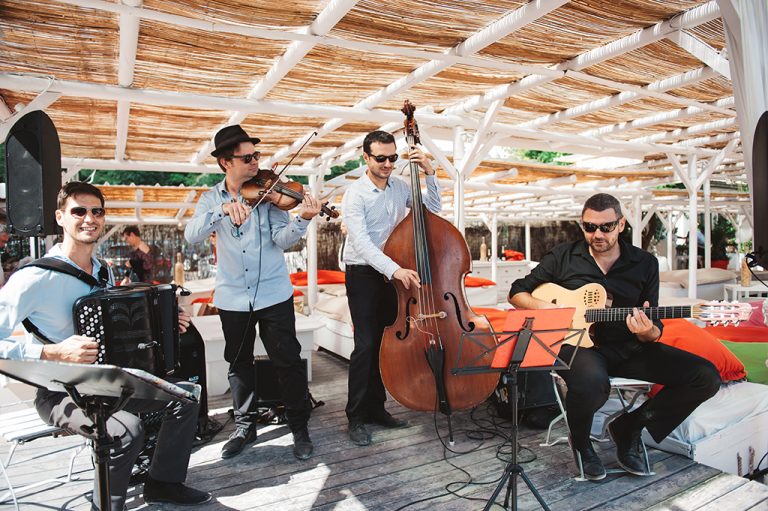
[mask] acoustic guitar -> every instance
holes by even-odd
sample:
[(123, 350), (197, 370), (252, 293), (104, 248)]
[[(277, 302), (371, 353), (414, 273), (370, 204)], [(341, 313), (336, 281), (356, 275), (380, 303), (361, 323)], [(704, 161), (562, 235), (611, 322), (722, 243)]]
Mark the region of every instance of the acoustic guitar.
[[(600, 322), (624, 322), (633, 311), (633, 307), (606, 308), (607, 292), (600, 284), (591, 283), (574, 290), (569, 290), (553, 283), (546, 283), (536, 288), (532, 294), (535, 298), (564, 307), (576, 308), (571, 327), (575, 329), (586, 329), (588, 332), (592, 324)], [(750, 318), (751, 306), (747, 303), (708, 301), (699, 305), (689, 306), (639, 307), (650, 319), (693, 318), (715, 325), (737, 324)], [(594, 344), (590, 338), (584, 337), (580, 347), (590, 347)], [(565, 344), (576, 344), (577, 338), (564, 341)]]

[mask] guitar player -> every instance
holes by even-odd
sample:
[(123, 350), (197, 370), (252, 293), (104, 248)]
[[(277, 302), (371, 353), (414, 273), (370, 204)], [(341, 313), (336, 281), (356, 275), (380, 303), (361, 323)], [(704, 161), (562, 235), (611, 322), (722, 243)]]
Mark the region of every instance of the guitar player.
[[(588, 198), (583, 207), (580, 221), (585, 239), (558, 245), (543, 257), (540, 263), (528, 276), (513, 283), (508, 296), (511, 304), (520, 309), (552, 308), (564, 305), (536, 299), (532, 294), (537, 287), (546, 283), (553, 283), (570, 290), (595, 282), (606, 289), (608, 297), (607, 306), (634, 308), (623, 322), (596, 323), (590, 333), (595, 346), (578, 349), (569, 370), (558, 372), (567, 384), (566, 404), (571, 446), (578, 467), (580, 458), (585, 477), (591, 480), (602, 480), (606, 474), (603, 463), (592, 447), (590, 433), (594, 413), (608, 400), (610, 389), (609, 376), (639, 379), (665, 385), (658, 394), (630, 413), (623, 414), (609, 424), (608, 431), (615, 444), (618, 464), (633, 475), (648, 475), (640, 439), (643, 428), (659, 443), (703, 402), (715, 394), (720, 386), (720, 376), (711, 362), (692, 354), (658, 342), (664, 325), (658, 320), (652, 321), (637, 307), (658, 306), (659, 278), (658, 263), (654, 256), (618, 238), (626, 224), (619, 201), (611, 195), (600, 193)], [(559, 355), (565, 360), (570, 359), (576, 347), (563, 344)]]

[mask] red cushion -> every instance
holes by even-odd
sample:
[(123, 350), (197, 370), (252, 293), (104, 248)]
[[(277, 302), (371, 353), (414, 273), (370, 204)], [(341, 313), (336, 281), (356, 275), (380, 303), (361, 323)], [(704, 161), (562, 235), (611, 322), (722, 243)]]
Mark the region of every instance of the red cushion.
[(486, 278), (475, 277), (467, 275), (465, 278), (464, 283), (465, 287), (475, 287), (492, 286), (496, 283)]
[[(339, 271), (325, 270), (317, 270), (317, 276), (318, 284), (340, 284), (345, 283), (345, 274)], [(293, 273), (290, 276), (291, 281), (294, 286), (308, 286), (308, 279), (307, 272), (306, 271)]]
[(297, 289), (296, 288), (293, 292), (293, 296), (296, 297), (303, 296), (303, 292)]
[(512, 250), (505, 250), (503, 256), (504, 254), (505, 259), (508, 260), (521, 261), (525, 259), (525, 254), (522, 253), (518, 251)]
[(734, 342), (768, 342), (768, 327), (744, 326), (707, 326), (705, 329), (706, 332), (718, 339), (722, 339)]
[[(746, 377), (744, 366), (731, 352), (720, 343), (718, 339), (703, 329), (684, 319), (663, 319), (664, 329), (660, 342), (694, 354), (706, 359), (713, 363), (719, 372), (722, 381), (732, 381), (741, 379)], [(662, 385), (654, 385), (650, 394), (653, 395), (661, 389)]]
[(213, 297), (211, 296), (206, 296), (208, 297), (203, 297), (195, 298), (192, 302), (192, 304), (203, 303), (212, 303)]

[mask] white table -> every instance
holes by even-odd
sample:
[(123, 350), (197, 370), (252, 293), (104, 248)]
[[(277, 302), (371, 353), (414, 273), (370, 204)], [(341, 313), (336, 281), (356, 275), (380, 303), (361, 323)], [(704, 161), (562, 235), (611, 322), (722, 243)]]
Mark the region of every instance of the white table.
[(724, 285), (724, 299), (727, 301), (739, 301), (751, 297), (768, 297), (768, 287), (767, 287), (759, 282), (753, 282), (751, 286), (746, 287), (739, 284), (728, 284)]
[[(227, 375), (228, 369), (228, 364), (224, 359), (224, 339), (220, 319), (218, 315), (210, 316), (193, 316), (192, 321), (202, 336), (205, 344), (207, 387), (209, 396), (224, 394), (229, 387)], [(324, 325), (319, 320), (305, 316), (301, 314), (296, 314), (296, 330), (297, 338), (301, 346), (301, 358), (306, 360), (308, 381), (312, 381), (312, 354), (314, 350), (314, 339), (315, 331)], [(257, 334), (254, 350), (255, 357), (266, 357), (267, 354), (262, 342)]]

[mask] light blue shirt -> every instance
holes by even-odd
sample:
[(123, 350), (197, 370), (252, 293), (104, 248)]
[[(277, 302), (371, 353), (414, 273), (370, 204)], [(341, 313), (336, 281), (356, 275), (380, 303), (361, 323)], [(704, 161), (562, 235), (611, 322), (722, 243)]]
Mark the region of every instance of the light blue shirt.
[[(73, 305), (77, 299), (90, 293), (97, 288), (92, 287), (75, 277), (59, 272), (31, 266), (25, 266), (13, 274), (0, 291), (0, 357), (14, 359), (28, 358), (39, 359), (42, 353), (42, 344), (29, 333), (24, 340), (8, 339), (26, 317), (50, 340), (58, 343), (75, 334), (73, 319)], [(60, 244), (53, 247), (46, 255), (60, 259), (82, 270), (71, 260), (63, 255)], [(97, 278), (101, 265), (94, 256), (92, 260), (93, 266), (92, 275)], [(110, 271), (110, 282), (114, 281)]]
[(284, 251), (291, 247), (305, 234), (309, 221), (298, 216), (292, 219), (290, 215), (269, 203), (260, 204), (238, 229), (224, 213), (222, 207), (224, 203), (231, 202), (233, 198), (223, 181), (201, 195), (192, 219), (185, 228), (185, 238), (189, 243), (203, 242), (212, 232), (216, 232), (217, 269), (214, 304), (218, 308), (231, 311), (259, 310), (288, 300), (294, 293), (285, 262)]
[[(345, 265), (369, 265), (390, 279), (400, 266), (382, 252), (382, 248), (395, 227), (404, 219), (412, 205), (411, 187), (404, 181), (395, 177), (390, 177), (384, 190), (379, 189), (370, 179), (366, 173), (348, 187), (342, 200), (342, 211), (348, 234), (342, 258)], [(439, 213), (441, 209), (440, 192), (436, 175), (426, 175), (427, 193), (424, 202), (428, 209), (434, 213)]]

